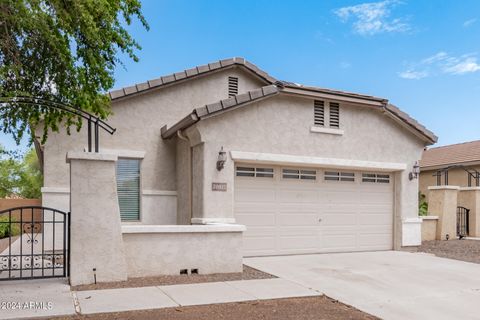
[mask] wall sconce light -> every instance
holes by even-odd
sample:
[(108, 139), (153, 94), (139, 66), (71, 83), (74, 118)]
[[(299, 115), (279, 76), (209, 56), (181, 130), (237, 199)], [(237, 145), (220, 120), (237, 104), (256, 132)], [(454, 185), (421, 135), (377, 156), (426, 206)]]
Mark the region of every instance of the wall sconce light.
[(418, 161), (416, 161), (413, 167), (412, 173), (411, 171), (409, 174), (409, 180), (417, 179), (419, 175), (420, 171), (420, 167), (418, 163)]
[(225, 164), (227, 160), (227, 155), (225, 151), (224, 152), (223, 147), (222, 145), (220, 152), (219, 150), (218, 158), (216, 163), (216, 167), (218, 171), (221, 171), (224, 167)]

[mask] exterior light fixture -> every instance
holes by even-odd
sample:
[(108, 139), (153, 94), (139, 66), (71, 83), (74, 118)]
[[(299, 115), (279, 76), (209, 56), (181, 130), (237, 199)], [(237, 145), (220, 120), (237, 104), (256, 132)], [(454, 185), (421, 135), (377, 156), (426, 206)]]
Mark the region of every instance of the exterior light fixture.
[(219, 150), (218, 158), (216, 163), (216, 167), (218, 171), (221, 171), (224, 167), (225, 164), (227, 160), (227, 155), (225, 151), (224, 152), (223, 147), (222, 145), (220, 152)]
[(418, 163), (418, 161), (416, 161), (413, 167), (412, 173), (411, 171), (409, 174), (409, 180), (417, 179), (419, 175), (420, 171), (420, 167)]

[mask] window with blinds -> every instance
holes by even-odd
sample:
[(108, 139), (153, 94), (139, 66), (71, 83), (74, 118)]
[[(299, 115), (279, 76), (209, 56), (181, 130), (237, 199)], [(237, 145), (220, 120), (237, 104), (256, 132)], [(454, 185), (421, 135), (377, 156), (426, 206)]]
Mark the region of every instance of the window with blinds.
[(314, 100), (314, 125), (319, 126), (324, 126), (324, 101), (316, 100)]
[(228, 96), (231, 97), (232, 97), (238, 94), (238, 78), (236, 77), (228, 77)]
[(329, 126), (332, 128), (339, 128), (339, 104), (337, 103), (330, 102), (329, 105)]
[(117, 186), (117, 192), (118, 196), (121, 220), (124, 221), (138, 221), (140, 218), (140, 160), (136, 159), (123, 159), (119, 158), (117, 162), (116, 172)]

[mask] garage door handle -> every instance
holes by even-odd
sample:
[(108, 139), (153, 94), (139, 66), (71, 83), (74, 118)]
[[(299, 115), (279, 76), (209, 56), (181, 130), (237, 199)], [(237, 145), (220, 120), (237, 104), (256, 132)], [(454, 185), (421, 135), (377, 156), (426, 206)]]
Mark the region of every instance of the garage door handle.
[(322, 219), (320, 218), (319, 217), (318, 222), (322, 222)]

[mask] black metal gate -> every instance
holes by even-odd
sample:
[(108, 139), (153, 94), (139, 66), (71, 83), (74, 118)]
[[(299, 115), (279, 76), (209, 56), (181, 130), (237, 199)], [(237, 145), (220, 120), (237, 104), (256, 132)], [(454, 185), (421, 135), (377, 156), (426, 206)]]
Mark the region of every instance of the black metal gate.
[(457, 236), (461, 238), (468, 236), (469, 232), (469, 214), (470, 210), (464, 207), (459, 206), (458, 208), (457, 206)]
[(69, 233), (70, 226), (69, 213), (50, 208), (38, 206), (23, 206), (0, 211), (0, 280), (31, 279), (65, 277), (69, 274)]

